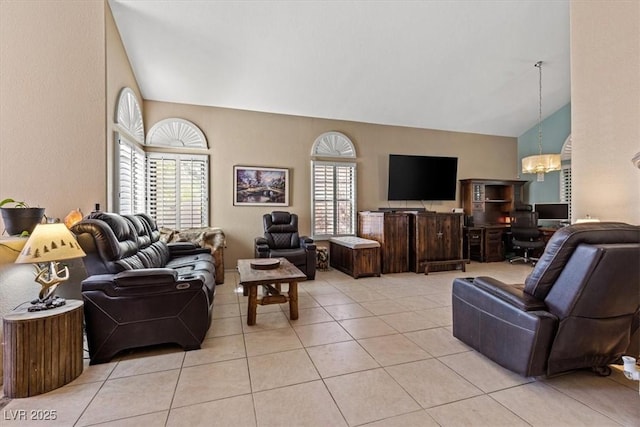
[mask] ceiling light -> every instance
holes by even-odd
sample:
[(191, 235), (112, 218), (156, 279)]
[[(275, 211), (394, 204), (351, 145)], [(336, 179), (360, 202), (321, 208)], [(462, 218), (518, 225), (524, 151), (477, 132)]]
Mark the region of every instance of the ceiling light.
[(560, 154), (542, 154), (542, 69), (542, 60), (533, 65), (538, 68), (539, 74), (539, 106), (538, 129), (538, 144), (539, 154), (525, 157), (522, 160), (522, 173), (537, 173), (537, 181), (544, 181), (544, 173), (561, 170), (561, 158)]

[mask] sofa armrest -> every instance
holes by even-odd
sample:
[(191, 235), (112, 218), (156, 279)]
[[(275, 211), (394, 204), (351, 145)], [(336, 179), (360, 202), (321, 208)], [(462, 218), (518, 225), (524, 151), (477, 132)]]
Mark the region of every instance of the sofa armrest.
[(315, 244), (313, 239), (307, 236), (301, 236), (300, 239), (300, 246), (301, 248), (305, 248), (307, 250), (316, 250), (316, 244)]
[(114, 280), (115, 274), (103, 274), (97, 275), (90, 276), (83, 280), (81, 284), (82, 286), (82, 292), (89, 291), (101, 291), (108, 292), (113, 288), (114, 284)]
[(255, 252), (256, 256), (260, 258), (264, 257), (268, 257), (268, 256), (270, 249), (268, 245), (267, 239), (263, 237), (256, 237), (254, 241), (255, 247)]
[(453, 336), (502, 366), (526, 377), (542, 375), (546, 370), (546, 362), (558, 323), (558, 318), (543, 308), (544, 304), (539, 301), (529, 300), (518, 288), (487, 277), (477, 278), (456, 278), (453, 283), (452, 294)]
[(178, 279), (178, 273), (176, 270), (168, 268), (145, 268), (143, 269), (126, 270), (115, 275), (114, 280), (114, 284), (119, 287), (135, 286), (143, 284), (144, 285), (155, 285), (159, 286), (167, 284), (175, 284)]
[(539, 310), (546, 311), (547, 307), (544, 302), (524, 292), (522, 286), (506, 284), (496, 279), (489, 277), (476, 277), (473, 281), (474, 285), (491, 295), (523, 311), (535, 311)]
[(144, 268), (146, 269), (128, 270), (116, 274), (98, 275), (90, 276), (82, 282), (82, 292), (100, 291), (110, 296), (145, 296), (180, 291), (185, 291), (203, 288), (204, 284), (203, 278), (198, 274), (179, 277), (178, 272), (172, 269), (166, 268)]
[(202, 247), (197, 244), (190, 242), (173, 242), (168, 244), (167, 244), (170, 254), (171, 258), (202, 253), (206, 253), (211, 254), (211, 249)]

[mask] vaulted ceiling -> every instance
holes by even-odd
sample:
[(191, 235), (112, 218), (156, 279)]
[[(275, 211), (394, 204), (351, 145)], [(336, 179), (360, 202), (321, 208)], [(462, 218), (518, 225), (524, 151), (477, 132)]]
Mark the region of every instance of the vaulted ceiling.
[(517, 137), (538, 123), (538, 73), (534, 63), (543, 60), (543, 118), (570, 102), (569, 23), (569, 0), (347, 1), (164, 1), (108, 0), (144, 99), (371, 123)]

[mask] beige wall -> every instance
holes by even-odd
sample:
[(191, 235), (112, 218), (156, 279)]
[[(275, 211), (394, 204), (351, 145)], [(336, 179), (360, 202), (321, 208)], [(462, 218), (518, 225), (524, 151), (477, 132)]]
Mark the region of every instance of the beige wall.
[[(389, 153), (445, 156), (459, 157), (458, 178), (483, 178), (516, 179), (517, 145), (515, 138), (468, 134), (320, 119), (159, 102), (145, 101), (143, 111), (147, 130), (157, 121), (171, 117), (184, 118), (193, 122), (203, 130), (209, 142), (211, 159), (210, 203), (211, 209), (211, 225), (222, 227), (227, 237), (225, 256), (226, 269), (235, 268), (236, 260), (253, 256), (253, 238), (262, 234), (262, 214), (279, 209), (290, 210), (300, 215), (300, 232), (310, 234), (310, 153), (315, 138), (326, 131), (340, 131), (351, 139), (357, 149), (358, 210), (370, 210), (390, 206), (386, 196), (387, 186), (387, 165)], [(233, 206), (233, 165), (281, 167), (289, 168), (292, 182), (289, 208)], [(425, 202), (428, 210), (447, 211), (458, 206), (458, 202)], [(422, 206), (418, 201), (409, 206)], [(392, 206), (403, 206), (396, 201)]]
[[(79, 2), (25, 1), (1, 0), (0, 5), (0, 200), (9, 197), (46, 208), (46, 215), (53, 218), (62, 218), (74, 207), (92, 207), (95, 200), (104, 199), (106, 194), (105, 169), (105, 65), (104, 4), (100, 1)], [(37, 293), (39, 286), (33, 282), (32, 266), (0, 265), (0, 315), (4, 315), (20, 303), (31, 300)]]
[(640, 171), (631, 164), (631, 159), (640, 149), (640, 1), (606, 1), (572, 1), (571, 9), (572, 151), (572, 196), (574, 217), (579, 218), (588, 214), (596, 218), (640, 224)]
[(0, 19), (0, 92), (2, 99), (0, 106), (0, 198), (10, 197), (46, 208), (46, 215), (50, 217), (64, 217), (72, 208), (90, 206), (92, 201), (106, 194), (104, 145), (105, 137), (105, 65), (104, 6), (102, 2), (4, 1), (0, 3), (1, 10)]

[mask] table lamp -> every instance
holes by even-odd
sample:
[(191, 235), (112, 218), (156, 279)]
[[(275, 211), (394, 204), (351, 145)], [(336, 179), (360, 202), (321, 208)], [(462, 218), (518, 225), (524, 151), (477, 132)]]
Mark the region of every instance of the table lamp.
[(31, 234), (15, 263), (33, 263), (36, 270), (36, 276), (35, 281), (41, 285), (38, 299), (32, 301), (28, 311), (41, 311), (65, 305), (65, 299), (52, 296), (58, 284), (69, 278), (69, 267), (59, 265), (58, 261), (79, 258), (86, 255), (77, 242), (74, 236), (64, 224), (60, 223), (53, 224), (38, 224)]

